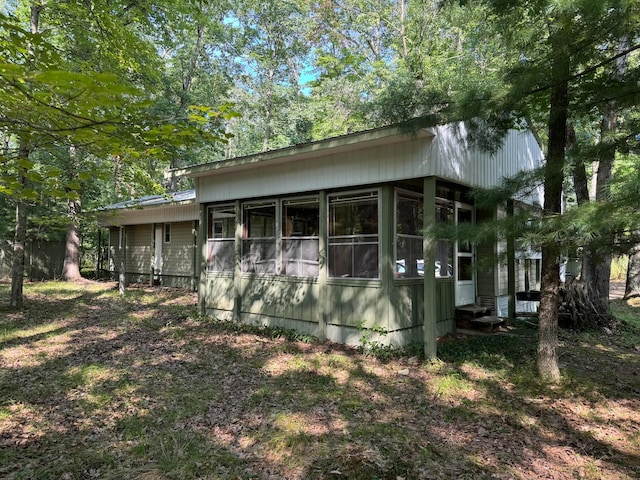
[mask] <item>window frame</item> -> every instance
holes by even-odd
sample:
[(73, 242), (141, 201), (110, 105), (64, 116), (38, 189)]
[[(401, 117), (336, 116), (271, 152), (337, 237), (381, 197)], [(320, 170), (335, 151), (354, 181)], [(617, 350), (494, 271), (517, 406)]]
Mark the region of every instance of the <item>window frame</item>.
[[(382, 188), (376, 188), (338, 191), (327, 193), (326, 200), (327, 217), (326, 222), (327, 260), (327, 278), (331, 280), (379, 281), (381, 280), (382, 271), (381, 258), (381, 230), (382, 208)], [(341, 245), (331, 239), (347, 238), (351, 238), (355, 239), (359, 235), (331, 235), (332, 218), (331, 217), (332, 198), (341, 196), (346, 197), (352, 197), (356, 199), (365, 195), (376, 200), (376, 212), (377, 234), (365, 234), (360, 236), (375, 237), (375, 242), (358, 242), (344, 243), (345, 246), (350, 245), (354, 247), (358, 245), (375, 245), (377, 253), (376, 264), (376, 276), (370, 276), (332, 275), (332, 246)], [(352, 260), (351, 264), (354, 266), (355, 248), (350, 256)]]
[[(206, 252), (206, 273), (233, 273), (235, 269), (235, 246), (237, 222), (237, 213), (234, 204), (220, 204), (218, 205), (211, 205), (207, 206), (207, 232), (206, 243), (207, 247)], [(232, 257), (231, 268), (225, 269), (214, 269), (212, 259), (213, 258), (212, 251), (215, 247), (215, 243), (226, 244), (231, 244)], [(223, 236), (217, 237), (215, 233), (215, 224), (218, 222), (223, 222), (223, 220), (216, 220), (212, 217), (212, 213), (217, 210), (221, 211), (225, 210), (233, 212), (233, 227), (232, 232), (233, 236), (224, 236), (224, 227), (222, 234)]]
[[(320, 196), (317, 194), (311, 195), (283, 198), (280, 199), (280, 211), (281, 225), (277, 245), (281, 251), (275, 253), (279, 260), (278, 271), (281, 275), (289, 277), (310, 278), (318, 278), (320, 274), (320, 227), (322, 220), (320, 216)], [(285, 217), (287, 204), (316, 204), (318, 209), (318, 221), (315, 235), (301, 235), (295, 236), (286, 234), (285, 230), (286, 226), (286, 221)], [(299, 264), (315, 265), (316, 269), (315, 274), (310, 275), (306, 275), (298, 273), (292, 274), (287, 272), (287, 267), (290, 261), (286, 254), (286, 248), (287, 242), (292, 240), (305, 241), (312, 241), (316, 244), (317, 256), (317, 260), (308, 260), (301, 257), (298, 261)]]
[(171, 223), (164, 223), (163, 232), (163, 243), (166, 244), (170, 244), (171, 242), (172, 236), (172, 232)]
[[(409, 199), (414, 199), (422, 202), (423, 216), (420, 221), (424, 231), (424, 194), (422, 193), (400, 188), (394, 188), (394, 201), (393, 220), (394, 229), (393, 233), (394, 269), (394, 277), (397, 279), (415, 280), (424, 278), (424, 251), (423, 247), (424, 237), (424, 233), (419, 235), (413, 234), (404, 234), (398, 233), (398, 213), (399, 199), (401, 196)], [(399, 237), (415, 240), (419, 240), (421, 247), (420, 258), (416, 258), (416, 275), (411, 275), (407, 276), (401, 275), (398, 271), (399, 267), (398, 248), (398, 241)], [(422, 273), (421, 275), (418, 267), (420, 260), (422, 261)], [(404, 266), (406, 271), (406, 263)]]
[[(438, 279), (455, 279), (455, 268), (456, 246), (455, 242), (453, 240), (445, 238), (439, 238), (435, 240), (436, 253), (435, 278)], [(449, 199), (444, 197), (436, 197), (435, 206), (436, 210), (435, 220), (436, 224), (442, 222), (437, 213), (438, 207), (447, 207), (449, 215), (447, 216), (446, 223), (449, 225), (454, 225), (456, 220), (455, 215), (455, 201)], [(445, 270), (442, 269), (442, 263), (438, 257), (438, 250), (440, 250), (442, 246), (446, 247), (448, 262)], [(445, 275), (441, 274), (444, 270), (447, 274)], [(439, 263), (441, 267), (437, 267)]]
[[(279, 266), (278, 250), (280, 221), (279, 218), (279, 199), (262, 199), (260, 200), (249, 200), (241, 203), (242, 232), (241, 241), (241, 272), (244, 274), (258, 274), (277, 275)], [(260, 208), (262, 207), (273, 207), (273, 236), (249, 237), (251, 227), (247, 213), (251, 208)], [(248, 256), (252, 253), (247, 251), (246, 247), (253, 240), (257, 244), (261, 243), (266, 244), (273, 242), (273, 257), (266, 259), (259, 258), (258, 262), (253, 263), (254, 267), (250, 269), (246, 267), (248, 264)], [(255, 265), (267, 265), (267, 269), (259, 272)]]

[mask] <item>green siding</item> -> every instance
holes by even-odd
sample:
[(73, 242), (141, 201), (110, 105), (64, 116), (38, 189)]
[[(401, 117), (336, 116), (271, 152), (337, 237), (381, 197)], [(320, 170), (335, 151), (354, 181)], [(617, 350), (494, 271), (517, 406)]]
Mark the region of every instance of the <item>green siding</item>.
[(317, 323), (319, 314), (319, 291), (317, 281), (277, 276), (242, 276), (241, 281), (240, 312), (241, 318), (250, 313), (251, 318), (260, 317), (266, 317), (287, 320), (296, 320)]
[(204, 287), (200, 290), (207, 308), (207, 312), (214, 316), (229, 319), (232, 317), (235, 299), (234, 286), (234, 281), (232, 275), (207, 275), (205, 280)]
[(364, 283), (360, 285), (345, 285), (328, 283), (326, 287), (329, 300), (328, 324), (352, 327), (358, 327), (363, 324), (367, 327), (380, 326), (388, 330), (388, 298), (384, 297), (382, 289), (378, 282)]
[(193, 222), (181, 222), (171, 224), (171, 241), (168, 243), (163, 242), (162, 249), (162, 276), (172, 276), (193, 277), (194, 257), (195, 252), (194, 247)]
[(436, 304), (436, 311), (437, 325), (436, 323), (437, 336), (441, 336), (455, 331), (455, 294), (454, 281), (450, 279), (446, 280), (438, 280), (436, 283), (436, 290), (435, 294)]
[(126, 242), (125, 265), (125, 270), (128, 276), (130, 275), (133, 281), (143, 281), (145, 275), (148, 279), (151, 269), (151, 263), (152, 251), (151, 247), (153, 231), (151, 225), (134, 225), (126, 227)]

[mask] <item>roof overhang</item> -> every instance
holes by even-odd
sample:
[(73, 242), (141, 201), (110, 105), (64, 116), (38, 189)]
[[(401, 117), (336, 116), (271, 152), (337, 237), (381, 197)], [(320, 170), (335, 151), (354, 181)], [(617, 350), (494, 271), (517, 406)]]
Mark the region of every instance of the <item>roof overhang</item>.
[(415, 133), (409, 134), (395, 126), (370, 130), (284, 148), (225, 160), (221, 160), (179, 169), (168, 170), (165, 174), (165, 178), (182, 177), (200, 177), (215, 174), (220, 171), (227, 173), (259, 167), (264, 167), (294, 162), (322, 156), (373, 147), (398, 142), (409, 137), (427, 137), (434, 136), (431, 130), (422, 129)]

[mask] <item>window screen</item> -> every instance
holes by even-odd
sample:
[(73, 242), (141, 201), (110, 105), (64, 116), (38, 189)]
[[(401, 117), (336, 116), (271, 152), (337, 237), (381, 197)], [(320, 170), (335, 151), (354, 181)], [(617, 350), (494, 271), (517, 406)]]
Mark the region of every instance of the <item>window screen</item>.
[(317, 198), (286, 200), (282, 201), (282, 260), (281, 273), (293, 276), (317, 277), (319, 272), (319, 203)]
[(330, 277), (359, 278), (379, 278), (379, 224), (378, 191), (365, 192), (348, 194), (329, 195), (329, 216), (328, 259), (329, 273)]
[(233, 205), (210, 207), (208, 211), (207, 259), (207, 270), (211, 272), (231, 272), (234, 270), (235, 242), (235, 210)]
[(275, 202), (256, 204), (243, 204), (243, 230), (242, 253), (242, 271), (257, 273), (276, 273), (276, 207)]
[(396, 278), (415, 278), (424, 276), (423, 243), (423, 221), (424, 217), (422, 196), (414, 194), (396, 191), (396, 250), (395, 273)]

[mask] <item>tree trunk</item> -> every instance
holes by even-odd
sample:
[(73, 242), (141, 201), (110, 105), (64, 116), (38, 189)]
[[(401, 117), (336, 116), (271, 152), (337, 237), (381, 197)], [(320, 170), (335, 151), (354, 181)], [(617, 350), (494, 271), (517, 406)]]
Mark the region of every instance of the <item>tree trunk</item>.
[(65, 255), (62, 276), (63, 280), (74, 282), (82, 279), (80, 269), (81, 255), (79, 225), (79, 216), (81, 205), (80, 200), (68, 199), (68, 209), (69, 223), (67, 231), (65, 247)]
[[(565, 152), (567, 132), (568, 106), (569, 102), (568, 81), (570, 70), (568, 47), (569, 32), (566, 24), (569, 21), (566, 16), (559, 19), (559, 24), (551, 26), (558, 28), (550, 35), (554, 57), (551, 74), (553, 79), (549, 120), (548, 153), (545, 168), (544, 215), (548, 220), (561, 213), (562, 201), (563, 170), (565, 162)], [(557, 382), (560, 378), (557, 350), (559, 290), (560, 286), (559, 264), (560, 250), (557, 243), (550, 242), (542, 246), (541, 298), (539, 312), (539, 334), (537, 352), (538, 371), (541, 377), (551, 382)]]
[[(16, 209), (16, 220), (13, 249), (13, 254), (11, 274), (11, 287), (10, 306), (19, 308), (23, 308), (23, 290), (25, 267), (25, 250), (27, 229), (28, 206), (26, 201), (20, 198), (17, 202)], [(29, 153), (26, 141), (21, 138), (19, 148), (19, 158), (24, 160), (28, 159)], [(20, 171), (18, 180), (21, 185), (25, 186), (26, 180), (24, 174)]]
[(640, 246), (637, 246), (631, 253), (629, 257), (629, 264), (628, 264), (624, 299), (628, 299), (632, 297), (640, 296)]
[[(596, 322), (606, 322), (610, 315), (609, 297), (612, 256), (609, 248), (587, 245), (584, 251), (583, 259), (582, 278), (586, 285), (590, 300), (597, 311), (595, 312)], [(606, 202), (610, 201), (612, 175), (617, 147), (616, 142), (616, 136), (618, 120), (618, 109), (614, 101), (609, 101), (604, 108), (600, 129), (600, 154), (596, 163), (594, 161), (595, 175), (595, 202)], [(623, 55), (617, 59), (613, 76), (618, 79), (622, 77), (627, 69), (628, 55)], [(629, 43), (628, 39), (624, 38), (619, 41), (618, 49), (619, 53), (626, 51)]]

